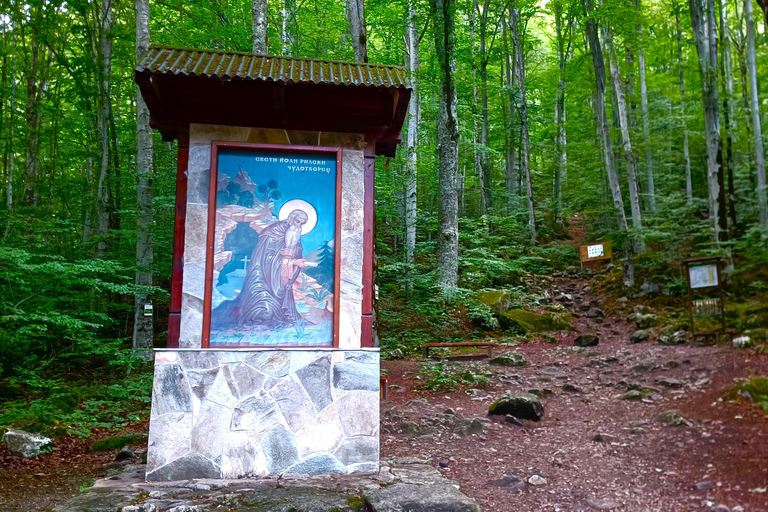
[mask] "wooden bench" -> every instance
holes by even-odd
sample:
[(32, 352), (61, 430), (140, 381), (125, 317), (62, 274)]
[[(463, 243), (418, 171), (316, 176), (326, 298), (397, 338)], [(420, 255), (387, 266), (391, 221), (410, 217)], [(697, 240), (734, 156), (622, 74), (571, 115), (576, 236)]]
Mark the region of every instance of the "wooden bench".
[(456, 342), (450, 343), (428, 343), (422, 345), (423, 355), (423, 359), (428, 359), (429, 355), (429, 349), (437, 347), (440, 348), (463, 347), (487, 347), (488, 355), (489, 359), (493, 357), (493, 350), (494, 342)]

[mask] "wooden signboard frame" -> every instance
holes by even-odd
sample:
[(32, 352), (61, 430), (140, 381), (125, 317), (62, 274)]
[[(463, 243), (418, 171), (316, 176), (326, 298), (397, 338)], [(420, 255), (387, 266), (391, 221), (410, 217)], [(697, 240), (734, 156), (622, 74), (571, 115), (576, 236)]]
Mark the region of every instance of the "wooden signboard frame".
[[(580, 259), (581, 269), (583, 270), (585, 262), (586, 263), (609, 260), (612, 264), (612, 251), (611, 244), (609, 241), (599, 242), (592, 244), (588, 244), (580, 246)], [(589, 247), (602, 246), (602, 255), (594, 257), (589, 257)]]
[[(339, 147), (305, 146), (295, 146), (233, 142), (223, 142), (213, 141), (211, 145), (211, 168), (210, 173), (209, 196), (205, 278), (205, 287), (202, 334), (202, 348), (210, 348), (211, 314), (213, 282), (217, 194), (218, 184), (218, 162), (220, 149), (225, 149), (245, 152), (280, 153), (301, 156), (321, 155), (335, 157), (336, 169), (335, 198), (334, 255), (333, 334), (331, 347), (339, 347), (340, 283), (341, 262), (340, 258), (341, 250), (342, 172), (342, 161), (343, 149)], [(290, 345), (279, 345), (280, 349)], [(227, 348), (218, 345), (217, 348)], [(274, 346), (268, 346), (272, 348), (279, 348)]]
[[(683, 269), (685, 274), (687, 287), (687, 305), (688, 305), (691, 334), (694, 339), (698, 337), (704, 338), (713, 337), (717, 338), (717, 334), (726, 332), (726, 319), (724, 303), (725, 298), (721, 272), (721, 261), (719, 257), (703, 257), (699, 258), (691, 258), (683, 261)], [(708, 332), (697, 332), (695, 329), (694, 316), (694, 302), (693, 295), (695, 290), (712, 289), (713, 287), (718, 289), (721, 322), (721, 331), (712, 333)], [(710, 285), (692, 287), (691, 272), (691, 268), (703, 266), (709, 263), (715, 265), (716, 269), (716, 278), (717, 282)]]

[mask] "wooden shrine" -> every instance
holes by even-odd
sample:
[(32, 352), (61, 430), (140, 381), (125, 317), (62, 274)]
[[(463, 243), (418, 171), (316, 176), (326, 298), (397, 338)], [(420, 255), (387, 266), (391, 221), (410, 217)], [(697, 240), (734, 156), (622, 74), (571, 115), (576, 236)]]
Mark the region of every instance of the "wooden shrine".
[(150, 123), (167, 141), (178, 140), (176, 204), (168, 347), (156, 350), (147, 468), (147, 480), (184, 480), (194, 478), (234, 478), (251, 475), (346, 473), (378, 469), (379, 453), (380, 357), (373, 340), (373, 272), (374, 156), (394, 156), (411, 92), (405, 72), (401, 67), (152, 46), (136, 68), (135, 79), (150, 110)]

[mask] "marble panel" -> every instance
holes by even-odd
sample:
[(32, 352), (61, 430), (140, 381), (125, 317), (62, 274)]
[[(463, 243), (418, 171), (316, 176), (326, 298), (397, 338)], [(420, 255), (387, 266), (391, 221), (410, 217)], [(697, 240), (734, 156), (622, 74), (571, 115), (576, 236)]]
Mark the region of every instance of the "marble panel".
[(360, 437), (347, 438), (339, 448), (334, 452), (334, 456), (345, 466), (362, 463), (378, 463), (379, 459), (379, 441), (378, 437), (372, 436), (364, 436)]
[(320, 146), (331, 147), (340, 147), (362, 151), (365, 147), (365, 142), (363, 134), (354, 134), (330, 132), (322, 132), (320, 135)]
[(168, 413), (179, 412), (192, 412), (190, 393), (190, 387), (178, 363), (155, 366), (152, 400), (151, 417), (157, 417)]
[(233, 412), (231, 408), (225, 407), (209, 400), (203, 400), (199, 412), (194, 419), (192, 430), (191, 443), (191, 451), (199, 453), (210, 459), (214, 459), (222, 455), (223, 444), (220, 442), (228, 437), (232, 420)]
[(200, 348), (202, 343), (203, 303), (202, 298), (186, 293), (182, 293), (181, 321), (180, 325), (179, 344), (179, 348)]
[(251, 128), (225, 125), (219, 125), (197, 124), (194, 123), (190, 125), (190, 147), (197, 145), (205, 145), (215, 140), (220, 141), (246, 141)]
[(187, 282), (187, 275), (186, 268), (190, 263), (195, 262), (204, 263), (206, 259), (207, 229), (208, 215), (208, 208), (206, 204), (197, 204), (188, 202), (185, 223), (185, 237), (184, 260), (185, 268), (184, 277), (184, 281)]
[(248, 135), (247, 142), (269, 144), (289, 144), (290, 142), (285, 130), (281, 129), (273, 129), (251, 128)]
[(165, 352), (161, 351), (155, 353), (155, 358), (154, 365), (173, 364), (178, 363), (178, 356), (177, 352)]
[(380, 371), (378, 366), (374, 365), (363, 365), (355, 363), (334, 364), (333, 371), (333, 384), (336, 389), (340, 389), (348, 391), (362, 390), (379, 392), (380, 382)]
[(343, 293), (340, 300), (339, 321), (339, 348), (351, 349), (360, 348), (361, 342), (361, 319), (362, 311), (361, 300), (348, 300)]
[[(193, 204), (197, 204), (207, 207), (209, 200), (210, 186), (210, 151), (206, 151), (207, 154), (200, 157), (207, 157), (207, 163), (199, 162), (195, 161), (194, 163), (190, 162), (189, 166), (187, 184), (187, 207), (189, 212), (189, 207)], [(194, 153), (200, 153), (198, 150)]]
[(300, 462), (287, 469), (283, 474), (299, 474), (313, 476), (322, 474), (337, 473), (344, 473), (345, 469), (341, 463), (331, 455), (323, 454), (320, 455), (316, 455)]
[(320, 133), (315, 131), (286, 130), (285, 131), (291, 145), (318, 146), (320, 138)]
[(316, 413), (313, 403), (301, 384), (295, 376), (292, 375), (280, 381), (270, 392), (271, 396), (274, 398), (280, 411), (287, 422), (290, 429), (294, 432), (300, 429), (305, 424), (314, 420)]
[(262, 450), (264, 454), (269, 474), (276, 475), (280, 474), (290, 467), (299, 462), (299, 457), (293, 433), (282, 427), (276, 427), (265, 436), (261, 443)]
[(219, 369), (219, 361), (216, 352), (208, 350), (199, 350), (197, 351), (178, 351), (178, 357), (182, 366), (186, 370)]
[(258, 433), (266, 433), (279, 425), (278, 415), (275, 400), (269, 395), (263, 392), (256, 396), (250, 397), (237, 403), (235, 407), (232, 419), (231, 430), (236, 431), (250, 431)]
[[(206, 142), (202, 142), (196, 145), (191, 142), (189, 150), (188, 163), (188, 174), (199, 173), (205, 172), (210, 170), (211, 158), (210, 160), (211, 152), (210, 141)], [(207, 203), (207, 199), (204, 201), (198, 201), (203, 203)]]
[(311, 423), (304, 426), (295, 433), (295, 437), (298, 450), (302, 458), (310, 454), (323, 452), (332, 453), (340, 444), (344, 438), (340, 421), (335, 405), (330, 405), (317, 415), (316, 420)]
[(188, 379), (192, 391), (197, 398), (202, 400), (207, 395), (219, 372), (219, 367), (200, 370), (187, 370), (185, 373)]
[(331, 381), (331, 358), (329, 354), (310, 364), (296, 371), (296, 375), (315, 406), (316, 411), (320, 411), (326, 408), (333, 400), (330, 387)]
[(192, 424), (192, 413), (182, 412), (170, 413), (161, 416), (152, 418), (149, 431), (148, 440), (147, 466), (149, 471), (168, 463), (182, 456), (190, 451)]
[(344, 432), (347, 437), (360, 436), (369, 436), (378, 435), (379, 417), (379, 393), (371, 391), (352, 391), (337, 400), (336, 405)]
[(148, 470), (146, 477), (148, 481), (173, 481), (188, 480), (206, 478), (221, 478), (221, 470), (219, 466), (212, 461), (197, 453), (192, 452), (163, 466), (153, 470)]
[(238, 399), (251, 395), (260, 390), (264, 382), (265, 378), (264, 374), (257, 371), (243, 363), (228, 364), (223, 366), (222, 370), (232, 393)]
[(262, 435), (251, 432), (235, 432), (229, 433), (223, 441), (223, 452), (221, 469), (222, 477), (232, 479), (247, 476), (267, 476), (266, 461), (261, 447)]
[(227, 380), (222, 371), (219, 371), (217, 375), (206, 394), (205, 399), (216, 403), (220, 405), (232, 409), (237, 400), (233, 395), (227, 383)]
[(290, 370), (291, 364), (291, 356), (289, 352), (283, 351), (259, 351), (257, 352), (247, 353), (243, 361), (256, 370), (268, 376), (279, 378), (287, 376)]

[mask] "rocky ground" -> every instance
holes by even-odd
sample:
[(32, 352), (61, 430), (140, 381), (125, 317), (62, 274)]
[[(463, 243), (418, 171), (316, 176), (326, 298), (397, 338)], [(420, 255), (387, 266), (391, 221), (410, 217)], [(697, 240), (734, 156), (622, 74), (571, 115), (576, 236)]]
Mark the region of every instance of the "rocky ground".
[[(590, 510), (658, 511), (717, 510), (768, 510), (768, 475), (767, 416), (747, 402), (723, 402), (722, 395), (739, 378), (768, 372), (768, 357), (724, 346), (658, 345), (658, 327), (649, 341), (630, 343), (638, 328), (625, 318), (635, 310), (630, 300), (609, 304), (591, 293), (585, 281), (563, 279), (556, 281), (550, 293), (575, 314), (576, 332), (558, 335), (558, 344), (530, 343), (511, 349), (527, 360), (528, 366), (508, 367), (491, 366), (493, 374), (484, 389), (460, 390), (445, 394), (417, 394), (419, 363), (415, 361), (385, 361), (390, 388), (389, 400), (382, 405), (382, 454), (387, 455), (417, 455), (430, 460), (444, 475), (457, 481), (465, 493), (476, 499), (484, 511), (567, 511)], [(540, 396), (545, 412), (540, 421), (507, 422), (504, 416), (488, 416), (489, 405), (504, 394), (530, 391)], [(579, 334), (595, 334), (599, 339), (597, 346), (575, 347), (572, 342)]]
[[(525, 359), (527, 366), (487, 366), (480, 349), (473, 360), (451, 359), (451, 363), (479, 373), (490, 369), (489, 381), (483, 388), (459, 388), (446, 393), (419, 391), (420, 360), (383, 361), (390, 384), (388, 401), (382, 402), (381, 453), (383, 460), (409, 460), (437, 479), (437, 472), (459, 484), (462, 492), (478, 503), (483, 511), (565, 511), (598, 510), (649, 511), (768, 511), (768, 415), (748, 402), (722, 400), (737, 378), (768, 374), (768, 357), (750, 350), (736, 350), (729, 346), (659, 345), (660, 327), (638, 334), (638, 322), (645, 327), (642, 315), (633, 317), (638, 300), (606, 300), (581, 279), (558, 278), (548, 285), (549, 296), (573, 314), (575, 331), (552, 333), (555, 342), (536, 341), (518, 346), (500, 346), (495, 352)], [(46, 510), (71, 498), (88, 479), (118, 472), (122, 466), (112, 463), (113, 453), (88, 453), (90, 441), (67, 438), (56, 443), (57, 450), (33, 459), (19, 459), (0, 451), (0, 511)], [(536, 394), (545, 410), (540, 422), (488, 414), (489, 406), (503, 395), (525, 392)], [(233, 493), (225, 486), (214, 490), (181, 488), (152, 499), (175, 499), (185, 492), (198, 500)], [(594, 335), (600, 339), (596, 346), (574, 347), (578, 335)]]

